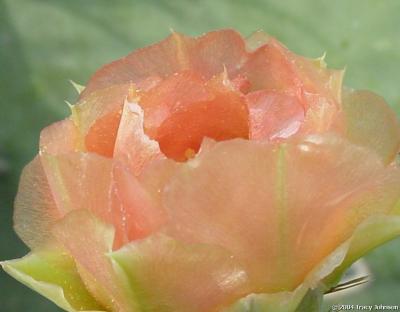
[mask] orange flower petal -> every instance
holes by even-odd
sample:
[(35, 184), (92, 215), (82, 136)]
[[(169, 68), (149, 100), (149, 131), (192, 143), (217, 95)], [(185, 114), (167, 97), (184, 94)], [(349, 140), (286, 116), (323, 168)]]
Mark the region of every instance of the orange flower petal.
[(173, 75), (157, 85), (157, 86), (140, 96), (139, 104), (144, 111), (144, 125), (146, 133), (153, 137), (157, 136), (157, 128), (168, 118), (175, 112), (181, 110), (190, 105), (197, 102), (210, 100), (213, 96), (205, 86), (205, 81), (193, 72), (185, 71)]
[(113, 156), (115, 142), (121, 117), (121, 111), (119, 110), (108, 114), (96, 120), (90, 129), (86, 136), (85, 140), (85, 144), (87, 151), (97, 153), (104, 156), (109, 157)]
[(248, 110), (242, 95), (224, 83), (222, 77), (217, 77), (207, 83), (202, 79), (190, 72), (182, 72), (167, 79), (141, 97), (140, 104), (144, 111), (145, 119), (145, 129), (150, 137), (158, 141), (161, 151), (168, 157), (181, 161), (186, 159), (188, 149), (197, 152), (204, 137), (208, 137), (217, 140), (225, 140), (238, 137), (248, 138)]

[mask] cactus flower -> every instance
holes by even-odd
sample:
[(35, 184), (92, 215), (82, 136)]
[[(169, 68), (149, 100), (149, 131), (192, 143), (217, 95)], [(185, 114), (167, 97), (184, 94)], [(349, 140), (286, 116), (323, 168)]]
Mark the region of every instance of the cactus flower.
[(67, 311), (158, 312), (193, 312), (318, 311), (318, 302), (325, 291), (336, 285), (344, 271), (356, 260), (372, 249), (400, 234), (400, 171), (396, 159), (400, 144), (400, 127), (395, 115), (382, 98), (368, 91), (351, 90), (342, 86), (344, 71), (327, 68), (323, 58), (309, 59), (295, 54), (274, 38), (259, 31), (245, 39), (234, 30), (220, 30), (193, 38), (175, 32), (159, 43), (138, 50), (103, 67), (95, 73), (81, 92), (77, 103), (71, 106), (71, 116), (44, 129), (40, 137), (39, 153), (23, 170), (15, 203), (14, 224), (19, 237), (32, 249), (26, 257), (1, 263), (5, 271)]

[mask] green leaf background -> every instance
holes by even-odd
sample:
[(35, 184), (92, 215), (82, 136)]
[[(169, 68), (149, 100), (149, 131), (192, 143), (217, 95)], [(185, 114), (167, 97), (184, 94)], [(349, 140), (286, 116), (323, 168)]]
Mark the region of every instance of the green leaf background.
[[(256, 30), (262, 29), (275, 36), (296, 52), (315, 58), (327, 51), (327, 62), (332, 67), (347, 68), (345, 83), (354, 88), (370, 89), (382, 95), (400, 114), (400, 0), (190, 0), (148, 1), (134, 0), (0, 0), (0, 259), (18, 258), (28, 251), (12, 231), (12, 205), (21, 168), (37, 153), (38, 134), (41, 128), (67, 115), (69, 111), (63, 100), (74, 102), (76, 95), (68, 79), (84, 84), (92, 73), (101, 65), (126, 54), (132, 50), (160, 40), (169, 34), (171, 28), (190, 35), (197, 35), (213, 29), (232, 27), (247, 35)], [(395, 240), (369, 255), (367, 259), (374, 276), (374, 281), (360, 292), (347, 297), (331, 300), (341, 303), (364, 304), (400, 304), (400, 240)], [(55, 306), (1, 272), (0, 277), (0, 310), (5, 312), (34, 311), (58, 311)]]

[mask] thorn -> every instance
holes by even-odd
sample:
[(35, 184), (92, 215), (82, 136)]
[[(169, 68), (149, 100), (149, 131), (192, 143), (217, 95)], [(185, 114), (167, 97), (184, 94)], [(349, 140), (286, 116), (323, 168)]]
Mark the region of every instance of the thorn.
[(326, 68), (327, 66), (327, 65), (325, 61), (326, 55), (327, 55), (326, 51), (322, 54), (323, 55), (315, 59), (314, 60), (320, 68)]
[(69, 81), (78, 93), (79, 95), (85, 88), (86, 87), (77, 83), (72, 80), (69, 80)]
[(72, 111), (73, 103), (72, 105), (69, 101), (65, 100), (64, 102), (65, 102), (68, 106)]
[(325, 294), (333, 293), (355, 287), (366, 283), (369, 282), (369, 276), (363, 276), (358, 278), (342, 283), (337, 285), (326, 291)]

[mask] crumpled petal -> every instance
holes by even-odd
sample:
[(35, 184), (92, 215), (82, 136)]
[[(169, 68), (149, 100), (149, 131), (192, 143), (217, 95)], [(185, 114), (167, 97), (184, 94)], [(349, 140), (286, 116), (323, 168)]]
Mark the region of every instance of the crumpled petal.
[(114, 154), (114, 158), (122, 162), (125, 166), (129, 167), (131, 172), (136, 176), (140, 174), (147, 164), (155, 160), (165, 158), (160, 149), (158, 141), (150, 139), (144, 132), (144, 113), (142, 108), (138, 104), (138, 103), (126, 101), (123, 110), (115, 144)]
[(296, 97), (290, 94), (267, 91), (257, 91), (246, 94), (246, 99), (249, 107), (250, 139), (253, 140), (265, 140), (284, 139), (289, 137), (296, 133), (300, 128), (304, 119), (304, 109), (303, 107)]

